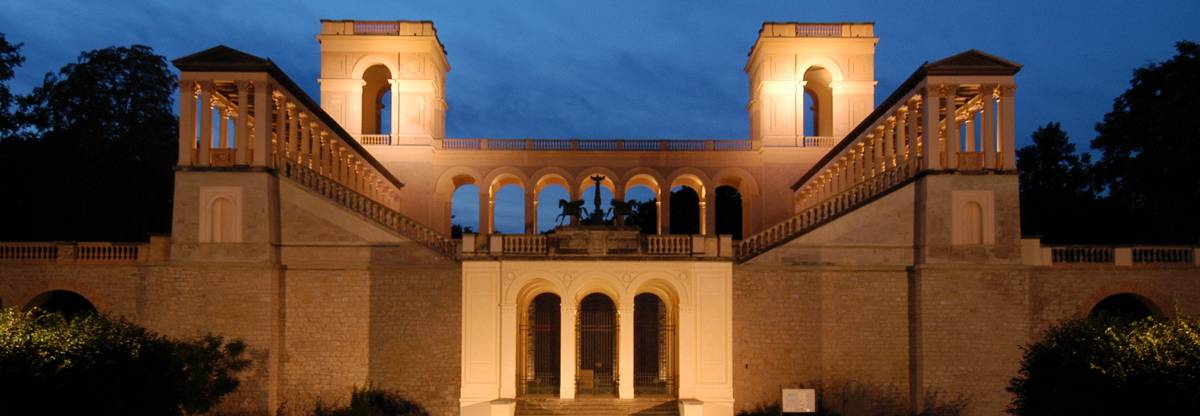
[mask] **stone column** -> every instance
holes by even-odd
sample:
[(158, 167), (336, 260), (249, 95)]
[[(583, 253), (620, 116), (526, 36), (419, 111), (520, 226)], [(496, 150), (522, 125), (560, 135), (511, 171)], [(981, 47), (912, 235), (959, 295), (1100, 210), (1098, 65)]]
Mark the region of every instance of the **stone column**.
[(298, 153), (296, 160), (301, 166), (310, 167), (311, 165), (311, 145), (312, 133), (314, 129), (314, 123), (307, 122), (307, 117), (302, 116), (302, 121)]
[(633, 299), (628, 299), (626, 304), (620, 305), (618, 309), (618, 318), (619, 322), (618, 331), (618, 397), (622, 399), (634, 399), (634, 393), (634, 308)]
[(999, 113), (1000, 119), (999, 133), (1000, 131), (999, 150), (1002, 155), (1000, 159), (1003, 163), (999, 168), (1003, 170), (1016, 170), (1015, 160), (1014, 113), (1015, 108), (1014, 104), (1015, 84), (1004, 84), (999, 87), (1001, 93)]
[(524, 214), (525, 228), (524, 233), (529, 235), (538, 234), (537, 226), (538, 218), (536, 193), (528, 189), (525, 193), (525, 199)]
[(299, 126), (301, 125), (301, 121), (297, 114), (297, 109), (295, 105), (289, 102), (287, 105), (288, 107), (288, 132), (286, 144), (287, 154), (287, 158), (293, 161), (297, 161), (298, 159)]
[(716, 194), (715, 189), (705, 189), (705, 194), (703, 198), (700, 202), (701, 226), (700, 233), (704, 235), (716, 235), (716, 205), (715, 200)]
[(922, 145), (924, 156), (923, 169), (940, 170), (944, 168), (941, 155), (942, 151), (940, 140), (940, 127), (939, 112), (941, 100), (939, 93), (940, 85), (926, 85), (922, 105)]
[(895, 142), (896, 118), (892, 117), (885, 121), (884, 137), (882, 147), (882, 160), (880, 165), (881, 173), (891, 167), (896, 166), (896, 146)]
[(178, 160), (178, 166), (189, 166), (193, 164), (193, 157), (197, 147), (196, 124), (196, 98), (199, 91), (199, 86), (194, 80), (181, 80), (179, 96), (180, 104), (180, 118)]
[(212, 95), (212, 81), (201, 81), (200, 86), (201, 120), (200, 137), (197, 145), (198, 149), (198, 166), (209, 166), (210, 162), (210, 152), (213, 142), (212, 130), (214, 101)]
[(249, 103), (249, 81), (242, 80), (236, 83), (239, 97), (236, 119), (236, 123), (234, 143), (235, 147), (235, 165), (247, 165), (249, 145), (248, 141), (249, 133), (249, 122), (250, 120), (248, 111)]
[(232, 111), (228, 106), (218, 103), (217, 106), (219, 113), (218, 139), (215, 148), (224, 149), (229, 148), (229, 131), (228, 127), (230, 119), (231, 119)]
[(481, 192), (479, 194), (479, 229), (479, 234), (490, 234), (493, 232), (492, 215), (492, 211), (494, 207), (494, 202), (491, 197), (489, 190), (481, 188)]
[(981, 126), (984, 164), (984, 169), (991, 170), (996, 168), (996, 125), (995, 120), (997, 115), (994, 94), (996, 89), (996, 85), (988, 85), (984, 84), (980, 95), (982, 108), (981, 113), (982, 122)]
[[(914, 97), (909, 103), (906, 125), (907, 131), (905, 134), (907, 147), (905, 160), (908, 161), (916, 158), (920, 155), (918, 146), (919, 142), (918, 130), (920, 126), (920, 113), (923, 103), (919, 97)], [(920, 166), (915, 167), (920, 169)]]
[(576, 339), (576, 309), (574, 297), (569, 294), (562, 297), (562, 301), (560, 321), (560, 388), (559, 397), (565, 399), (571, 399), (575, 397), (576, 389), (575, 383), (577, 362)]
[(943, 86), (941, 93), (944, 100), (944, 105), (946, 110), (945, 123), (945, 139), (946, 169), (958, 169), (958, 153), (960, 149), (959, 124), (958, 126), (956, 101), (958, 85), (949, 84)]

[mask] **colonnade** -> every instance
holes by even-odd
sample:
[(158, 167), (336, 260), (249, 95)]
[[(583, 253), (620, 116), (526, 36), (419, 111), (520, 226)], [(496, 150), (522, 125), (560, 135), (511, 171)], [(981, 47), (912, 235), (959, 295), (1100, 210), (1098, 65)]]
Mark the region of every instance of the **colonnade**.
[(333, 124), (321, 109), (287, 88), (265, 73), (221, 73), (222, 79), (201, 78), (185, 71), (180, 80), (180, 136), (179, 165), (199, 167), (232, 167), (241, 166), (283, 169), (286, 165), (300, 168), (333, 181), (394, 210), (399, 210), (401, 184), (339, 127)]
[(1015, 169), (1013, 102), (1015, 84), (954, 84), (929, 82), (911, 90), (875, 119), (864, 122), (852, 135), (857, 134), (849, 143), (839, 144), (840, 152), (827, 156), (821, 168), (796, 187), (796, 212), (800, 211), (884, 175), (892, 174), (898, 168), (926, 170), (977, 170), (1010, 171)]

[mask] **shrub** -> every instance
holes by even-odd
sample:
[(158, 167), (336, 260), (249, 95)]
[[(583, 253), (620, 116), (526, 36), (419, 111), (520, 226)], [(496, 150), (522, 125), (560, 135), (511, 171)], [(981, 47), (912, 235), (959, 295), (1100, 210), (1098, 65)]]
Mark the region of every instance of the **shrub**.
[(362, 388), (354, 387), (349, 405), (338, 408), (326, 408), (319, 400), (311, 416), (428, 416), (428, 412), (419, 405), (402, 397), (395, 393), (374, 388), (369, 385)]
[(1176, 309), (1176, 318), (1158, 322), (1151, 318), (1135, 321), (1125, 318), (1102, 315), (1089, 318), (1074, 318), (1062, 322), (1047, 331), (1042, 340), (1023, 348), (1025, 352), (1019, 377), (1012, 379), (1008, 391), (1017, 395), (1006, 412), (1020, 416), (1076, 414), (1101, 415), (1159, 414), (1190, 414), (1200, 407), (1200, 327), (1196, 320), (1183, 316)]
[(100, 415), (175, 415), (207, 412), (220, 401), (221, 397), (235, 390), (239, 384), (235, 374), (250, 364), (242, 355), (246, 347), (239, 341), (226, 342), (222, 337), (211, 335), (185, 340), (172, 340), (135, 325), (124, 319), (104, 314), (87, 314), (69, 319), (58, 313), (20, 312), (11, 309), (0, 312), (0, 414), (11, 415), (77, 414)]

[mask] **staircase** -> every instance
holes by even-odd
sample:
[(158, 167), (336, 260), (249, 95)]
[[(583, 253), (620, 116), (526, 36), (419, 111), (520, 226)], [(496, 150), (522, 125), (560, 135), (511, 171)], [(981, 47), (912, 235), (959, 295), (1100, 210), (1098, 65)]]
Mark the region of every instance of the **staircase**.
[(634, 399), (590, 398), (562, 399), (554, 398), (540, 398), (536, 399), (518, 399), (515, 411), (515, 416), (624, 416), (628, 415), (649, 416), (679, 416), (677, 400), (673, 398), (638, 398)]

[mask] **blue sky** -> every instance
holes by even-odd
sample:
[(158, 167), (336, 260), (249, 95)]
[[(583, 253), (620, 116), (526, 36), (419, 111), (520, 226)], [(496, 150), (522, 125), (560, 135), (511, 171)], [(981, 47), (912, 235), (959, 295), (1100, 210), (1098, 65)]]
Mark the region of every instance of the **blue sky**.
[(318, 97), (319, 51), (316, 39), (320, 19), (394, 20), (432, 20), (449, 54), (447, 136), (463, 138), (732, 139), (748, 137), (745, 59), (763, 21), (874, 22), (879, 42), (876, 55), (877, 101), (884, 99), (921, 64), (974, 48), (1025, 65), (1017, 77), (1017, 115), (1018, 147), (1029, 143), (1029, 134), (1039, 126), (1057, 120), (1082, 149), (1095, 136), (1093, 127), (1111, 108), (1112, 100), (1128, 88), (1133, 68), (1172, 57), (1177, 40), (1200, 41), (1200, 1), (933, 1), (929, 2), (827, 1), (473, 1), (221, 1), (131, 0), (124, 1), (4, 0), (0, 2), (0, 28), (28, 59), (11, 85), (22, 94), (41, 82), (43, 75), (75, 60), (80, 52), (115, 45), (145, 44), (171, 60), (221, 44), (273, 60), (312, 96)]

